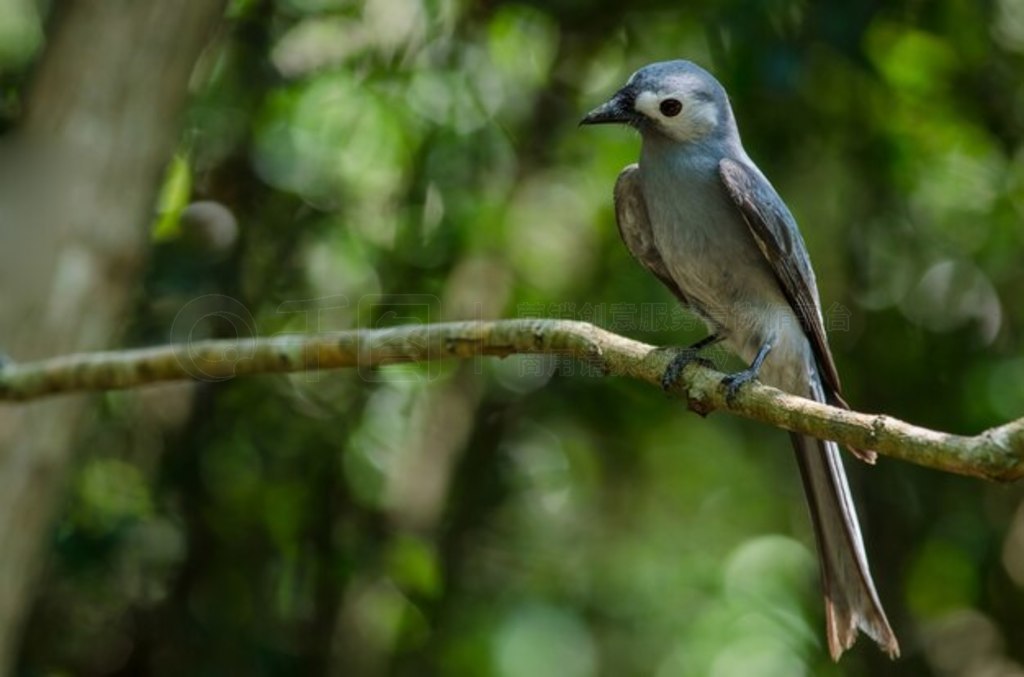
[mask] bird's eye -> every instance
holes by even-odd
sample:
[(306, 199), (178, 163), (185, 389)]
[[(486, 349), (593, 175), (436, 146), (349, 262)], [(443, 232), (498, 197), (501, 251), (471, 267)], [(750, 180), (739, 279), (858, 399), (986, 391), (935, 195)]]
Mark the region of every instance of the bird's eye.
[(659, 109), (662, 114), (667, 117), (673, 117), (679, 114), (682, 109), (682, 105), (680, 101), (673, 98), (667, 98), (660, 102)]

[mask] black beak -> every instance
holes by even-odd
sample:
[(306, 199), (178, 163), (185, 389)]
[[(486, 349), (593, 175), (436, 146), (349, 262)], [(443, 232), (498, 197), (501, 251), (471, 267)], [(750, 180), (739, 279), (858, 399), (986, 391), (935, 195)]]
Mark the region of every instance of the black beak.
[(634, 101), (635, 97), (632, 91), (625, 88), (615, 94), (610, 100), (591, 111), (580, 121), (579, 125), (587, 125), (621, 123), (629, 123), (633, 121), (636, 115), (634, 108)]

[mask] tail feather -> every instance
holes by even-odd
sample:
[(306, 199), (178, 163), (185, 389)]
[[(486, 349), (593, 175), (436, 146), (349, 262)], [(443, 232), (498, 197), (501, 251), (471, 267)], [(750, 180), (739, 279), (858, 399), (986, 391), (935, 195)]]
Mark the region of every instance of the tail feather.
[(793, 433), (792, 439), (814, 527), (820, 563), (825, 604), (828, 641), (831, 656), (835, 660), (855, 642), (858, 629), (862, 630), (893, 658), (899, 656), (899, 645), (886, 617), (873, 583), (856, 514), (837, 445)]

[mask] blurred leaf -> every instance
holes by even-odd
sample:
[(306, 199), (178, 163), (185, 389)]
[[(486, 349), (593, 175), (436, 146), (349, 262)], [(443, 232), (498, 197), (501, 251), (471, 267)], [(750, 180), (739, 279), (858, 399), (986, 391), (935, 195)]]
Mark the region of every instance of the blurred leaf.
[(111, 458), (98, 458), (89, 461), (80, 473), (77, 483), (77, 499), (73, 512), (76, 524), (88, 531), (98, 534), (123, 526), (127, 522), (139, 519), (150, 514), (152, 506), (148, 485), (136, 467), (123, 461)]
[(436, 554), (430, 544), (410, 536), (398, 538), (391, 546), (388, 555), (388, 567), (390, 574), (399, 586), (404, 590), (430, 598), (437, 597), (442, 591), (442, 579)]
[(188, 203), (191, 195), (192, 185), (190, 165), (187, 158), (180, 154), (176, 154), (167, 170), (157, 203), (157, 218), (152, 230), (152, 239), (158, 242), (175, 238), (179, 233), (179, 220), (182, 212)]
[(978, 582), (974, 564), (961, 549), (940, 541), (929, 541), (916, 555), (907, 578), (907, 600), (912, 611), (924, 618), (935, 618), (952, 611), (972, 607), (978, 591)]

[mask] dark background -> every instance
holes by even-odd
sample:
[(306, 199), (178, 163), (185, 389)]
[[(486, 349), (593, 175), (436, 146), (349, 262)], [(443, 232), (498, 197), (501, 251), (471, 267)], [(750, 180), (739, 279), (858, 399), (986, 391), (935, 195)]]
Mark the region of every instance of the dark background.
[[(712, 70), (730, 92), (747, 150), (774, 183), (800, 222), (816, 269), (834, 353), (852, 406), (967, 435), (1024, 414), (1024, 2), (900, 2), (458, 2), (454, 0), (235, 0), (192, 77), (183, 131), (149, 224), (152, 248), (121, 344), (152, 345), (204, 336), (266, 335), (423, 321), (532, 316), (580, 318), (655, 344), (686, 344), (703, 332), (628, 255), (615, 230), (610, 195), (617, 171), (637, 157), (639, 138), (624, 128), (577, 129), (578, 119), (647, 62), (688, 57)], [(1024, 508), (1020, 489), (957, 477), (883, 459), (873, 468), (847, 459), (876, 579), (905, 656), (893, 664), (865, 638), (836, 666), (829, 662), (810, 526), (785, 433), (720, 414), (703, 421), (647, 385), (595, 375), (578, 364), (514, 358), (185, 384), (99, 395), (85, 423), (20, 647), (17, 672), (26, 675), (492, 675), (506, 677), (618, 675), (1024, 675)], [(23, 95), (62, 4), (5, 0), (0, 55), (0, 130), (17, 128)]]

